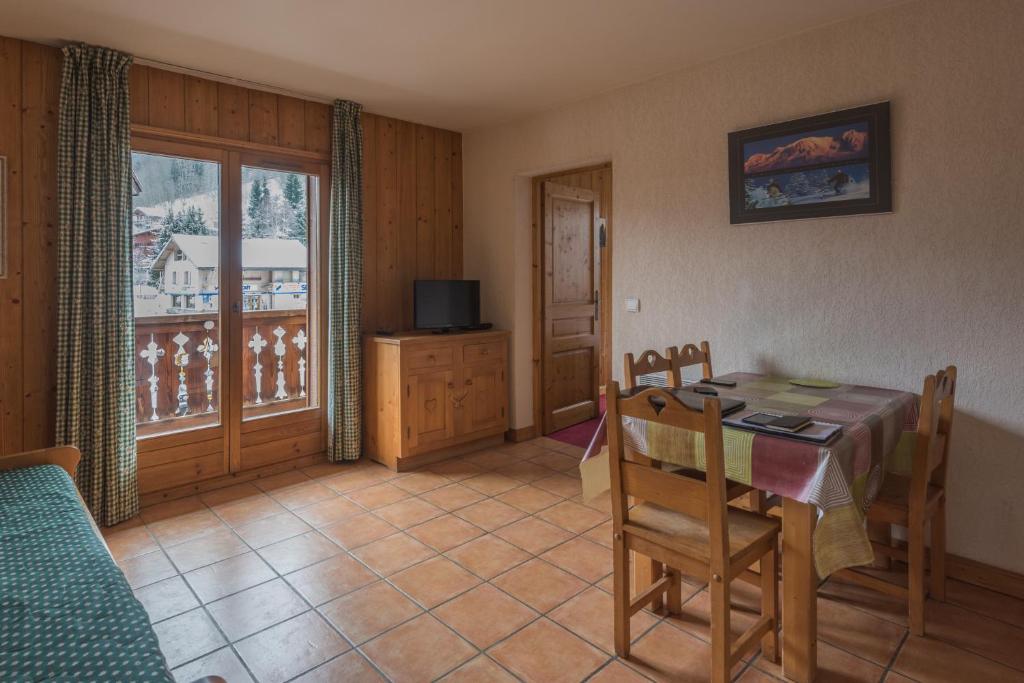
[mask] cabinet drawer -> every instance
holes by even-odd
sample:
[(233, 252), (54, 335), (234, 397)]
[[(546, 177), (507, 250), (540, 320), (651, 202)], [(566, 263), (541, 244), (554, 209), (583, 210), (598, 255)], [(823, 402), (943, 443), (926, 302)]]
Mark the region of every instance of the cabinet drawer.
[(451, 366), (453, 363), (453, 351), (451, 347), (439, 347), (435, 348), (416, 349), (408, 353), (408, 368), (412, 370), (419, 369)]
[(468, 364), (482, 361), (493, 360), (501, 360), (504, 356), (504, 343), (500, 341), (472, 344), (466, 344), (463, 348), (463, 362)]

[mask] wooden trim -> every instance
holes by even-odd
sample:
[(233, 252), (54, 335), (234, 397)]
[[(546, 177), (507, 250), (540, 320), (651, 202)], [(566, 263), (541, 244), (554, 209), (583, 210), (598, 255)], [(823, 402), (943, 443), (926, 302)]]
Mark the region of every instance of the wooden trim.
[(276, 157), (289, 157), (317, 163), (330, 162), (330, 154), (325, 152), (315, 152), (285, 147), (279, 145), (248, 141), (197, 133), (193, 133), (140, 124), (131, 124), (131, 130), (133, 137), (133, 145), (135, 136), (204, 146), (243, 152), (272, 155)]
[(536, 424), (516, 429), (510, 429), (505, 432), (505, 441), (518, 442), (516, 443), (530, 440), (536, 438), (538, 435)]
[(996, 567), (963, 557), (947, 553), (946, 560), (947, 576), (970, 584), (1005, 594), (1020, 599), (1024, 600), (1024, 574)]

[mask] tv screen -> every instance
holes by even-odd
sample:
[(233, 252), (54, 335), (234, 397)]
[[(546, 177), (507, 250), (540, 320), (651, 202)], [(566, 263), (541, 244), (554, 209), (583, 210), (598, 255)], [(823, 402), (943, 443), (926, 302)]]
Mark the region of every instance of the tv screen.
[(414, 285), (414, 324), (417, 329), (436, 329), (469, 327), (480, 324), (479, 280), (415, 280)]

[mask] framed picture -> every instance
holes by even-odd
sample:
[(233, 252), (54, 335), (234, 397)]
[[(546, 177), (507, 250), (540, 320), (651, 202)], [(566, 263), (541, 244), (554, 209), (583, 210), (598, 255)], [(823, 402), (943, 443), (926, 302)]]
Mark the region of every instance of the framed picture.
[(7, 188), (7, 160), (5, 156), (0, 156), (0, 278), (7, 278), (7, 196), (6, 192)]
[(729, 134), (730, 222), (734, 224), (858, 214), (889, 212), (892, 207), (890, 127), (889, 102), (876, 104), (735, 132)]

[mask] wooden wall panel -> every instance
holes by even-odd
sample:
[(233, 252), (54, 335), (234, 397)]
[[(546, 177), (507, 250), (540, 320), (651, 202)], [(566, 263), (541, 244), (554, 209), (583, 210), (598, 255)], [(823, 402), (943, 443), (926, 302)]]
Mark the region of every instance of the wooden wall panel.
[[(0, 37), (0, 154), (8, 158), (8, 276), (0, 285), (0, 454), (53, 445), (55, 429), (55, 380), (57, 285), (57, 167), (56, 156), (61, 56), (56, 48)], [(415, 278), (462, 277), (461, 135), (448, 131), (364, 112), (364, 330), (412, 326), (412, 282)], [(331, 106), (136, 64), (130, 71), (132, 124), (218, 138), (275, 145), (330, 157)], [(214, 476), (213, 463), (203, 460), (201, 477)]]

